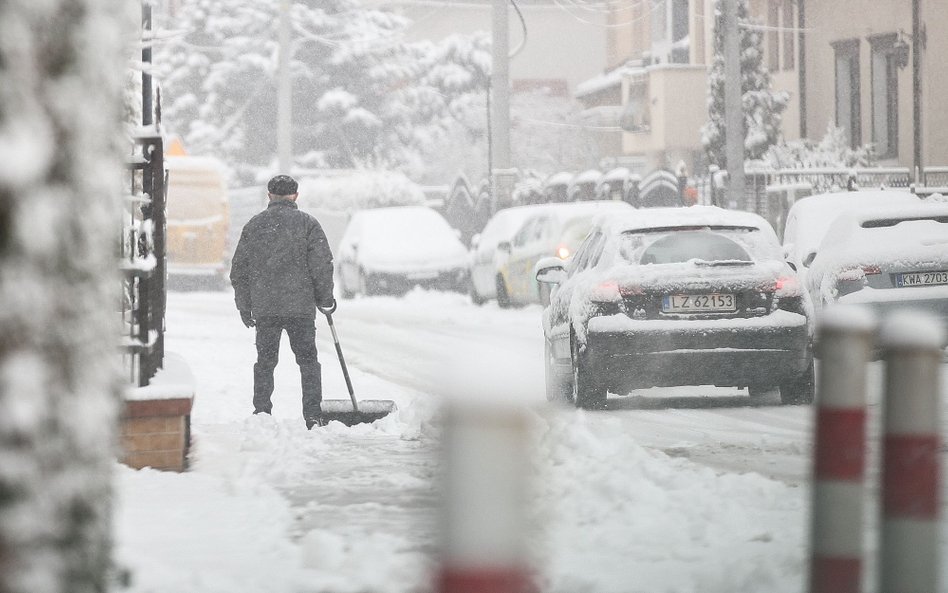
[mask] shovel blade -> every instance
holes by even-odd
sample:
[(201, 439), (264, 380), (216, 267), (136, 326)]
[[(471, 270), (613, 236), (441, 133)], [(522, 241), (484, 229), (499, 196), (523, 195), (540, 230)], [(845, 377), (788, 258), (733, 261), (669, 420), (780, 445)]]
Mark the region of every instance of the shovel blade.
[(371, 423), (388, 415), (397, 409), (395, 403), (390, 400), (359, 400), (358, 405), (358, 411), (354, 410), (351, 400), (322, 400), (321, 405), (322, 417), (329, 421), (338, 421), (348, 426), (364, 423)]

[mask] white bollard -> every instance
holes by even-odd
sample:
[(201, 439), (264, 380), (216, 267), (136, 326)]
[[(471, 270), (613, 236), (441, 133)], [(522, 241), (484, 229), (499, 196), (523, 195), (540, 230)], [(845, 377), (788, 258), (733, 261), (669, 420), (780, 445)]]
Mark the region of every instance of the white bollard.
[(534, 590), (528, 561), (526, 508), (529, 471), (527, 421), (525, 410), (508, 406), (479, 406), (472, 404), (455, 404), (448, 409), (443, 439), (443, 492), (442, 537), (436, 592), (441, 593), (529, 593)]
[(828, 310), (822, 322), (819, 335), (820, 370), (817, 397), (813, 474), (810, 584), (810, 593), (859, 593), (861, 589), (865, 461), (866, 455), (866, 376), (875, 318), (865, 310), (841, 307)]
[(884, 322), (880, 338), (886, 367), (884, 419), (884, 444), (882, 473), (881, 532), (879, 574), (881, 593), (931, 593), (937, 590), (938, 561), (939, 471), (940, 427), (939, 376), (943, 335), (937, 318), (921, 313), (905, 311), (893, 314)]

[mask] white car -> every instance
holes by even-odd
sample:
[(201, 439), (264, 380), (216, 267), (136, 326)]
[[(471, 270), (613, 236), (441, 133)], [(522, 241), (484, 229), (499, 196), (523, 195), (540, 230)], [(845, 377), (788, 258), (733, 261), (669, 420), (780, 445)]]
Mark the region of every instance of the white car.
[(343, 236), (336, 256), (340, 293), (345, 299), (357, 294), (403, 294), (415, 286), (467, 292), (469, 284), (468, 271), (468, 254), (457, 233), (440, 214), (429, 208), (421, 206), (379, 208), (357, 212), (350, 221)]
[(784, 255), (797, 271), (801, 282), (805, 282), (808, 269), (816, 256), (818, 247), (825, 236), (830, 226), (838, 216), (848, 211), (888, 205), (913, 204), (921, 203), (920, 199), (910, 192), (895, 190), (875, 190), (824, 194), (806, 197), (794, 203), (788, 212), (784, 232), (783, 243)]
[(920, 203), (852, 211), (838, 217), (830, 227), (810, 267), (806, 285), (817, 310), (833, 302), (864, 305), (882, 311), (910, 307), (928, 311), (941, 318), (943, 325), (948, 326), (948, 204), (944, 203)]
[(478, 304), (495, 297), (502, 307), (548, 302), (548, 292), (541, 289), (534, 278), (533, 267), (538, 260), (552, 255), (566, 260), (584, 239), (596, 215), (602, 213), (631, 211), (632, 207), (624, 202), (612, 201), (591, 202), (543, 204), (517, 207), (500, 211), (492, 218), (479, 238), (472, 255), (471, 271), (473, 300)]
[(548, 206), (542, 204), (508, 208), (500, 210), (489, 219), (482, 232), (473, 237), (470, 260), (471, 295), (474, 303), (481, 304), (496, 297), (497, 279), (497, 270), (507, 256), (507, 252), (498, 252), (498, 246), (502, 244), (507, 248), (512, 244), (513, 238), (526, 221)]

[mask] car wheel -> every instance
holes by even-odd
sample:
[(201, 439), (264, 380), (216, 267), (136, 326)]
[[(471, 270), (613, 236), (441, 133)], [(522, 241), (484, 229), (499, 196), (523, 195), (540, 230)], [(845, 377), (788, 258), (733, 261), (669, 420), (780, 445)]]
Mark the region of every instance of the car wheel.
[(470, 294), (472, 302), (476, 305), (483, 305), (487, 299), (481, 296), (474, 285), (473, 280), (470, 283)]
[(545, 361), (545, 374), (546, 396), (547, 400), (552, 402), (569, 401), (571, 396), (571, 387), (568, 381), (567, 381), (556, 372), (555, 365), (552, 354), (552, 349), (549, 341), (545, 341), (545, 349), (544, 353)]
[(365, 296), (371, 296), (377, 294), (376, 288), (369, 274), (364, 269), (360, 269), (359, 276), (359, 292)]
[(340, 294), (341, 298), (346, 299), (352, 299), (355, 293), (348, 288), (344, 280), (340, 274), (338, 278), (338, 285), (340, 290)]
[(577, 407), (588, 409), (600, 409), (605, 407), (607, 395), (607, 389), (591, 363), (588, 351), (581, 352), (575, 337), (571, 340), (572, 360), (572, 400)]
[(506, 284), (502, 276), (498, 275), (496, 281), (496, 292), (498, 305), (502, 308), (509, 308), (511, 304)]
[(772, 387), (764, 385), (751, 385), (747, 387), (748, 391), (748, 395), (751, 400), (755, 402), (759, 402), (766, 398), (767, 394), (772, 390)]
[(781, 403), (785, 405), (792, 405), (809, 404), (814, 401), (815, 389), (815, 383), (814, 364), (812, 358), (806, 370), (800, 377), (781, 383), (779, 388)]

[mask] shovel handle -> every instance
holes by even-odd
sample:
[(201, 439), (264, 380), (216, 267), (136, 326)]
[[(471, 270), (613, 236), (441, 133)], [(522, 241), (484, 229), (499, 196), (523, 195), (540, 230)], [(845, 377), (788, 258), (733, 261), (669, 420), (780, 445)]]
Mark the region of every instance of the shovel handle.
[(337, 332), (334, 325), (332, 315), (332, 310), (321, 310), (325, 315), (332, 334), (335, 347), (348, 390), (349, 395), (355, 412), (359, 411), (358, 406), (350, 376), (347, 367), (341, 347)]

